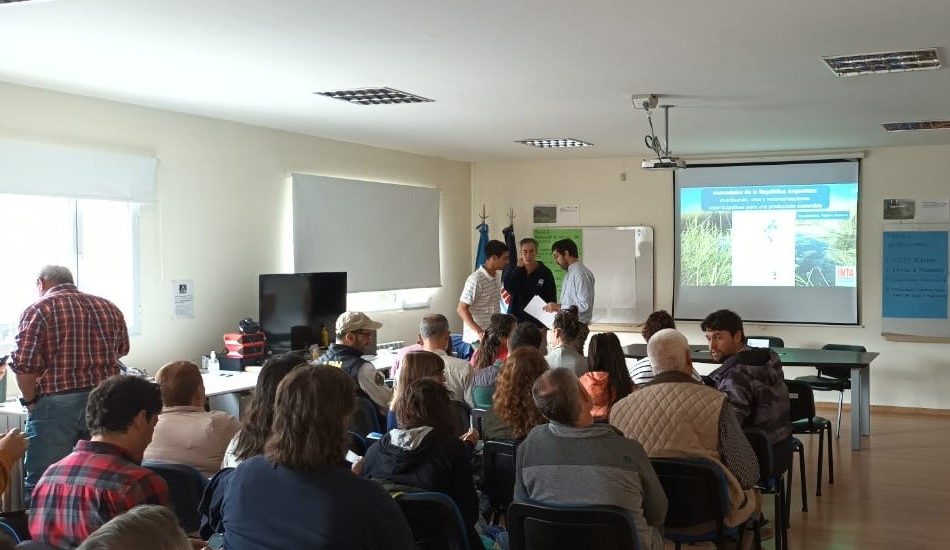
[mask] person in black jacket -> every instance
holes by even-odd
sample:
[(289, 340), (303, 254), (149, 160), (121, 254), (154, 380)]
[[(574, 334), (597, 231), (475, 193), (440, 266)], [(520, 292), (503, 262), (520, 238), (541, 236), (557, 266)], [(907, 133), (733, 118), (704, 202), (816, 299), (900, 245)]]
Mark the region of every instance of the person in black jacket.
[(478, 500), (476, 494), (471, 463), (472, 450), (478, 438), (477, 432), (471, 429), (459, 438), (454, 414), (451, 408), (449, 392), (441, 382), (432, 378), (422, 378), (411, 382), (396, 407), (398, 428), (390, 431), (376, 444), (370, 447), (362, 463), (362, 476), (446, 494), (455, 502), (468, 529), (473, 548), (482, 546), (473, 528), (478, 517)]
[(511, 296), (508, 313), (515, 315), (519, 322), (530, 322), (543, 331), (547, 328), (541, 321), (524, 312), (525, 306), (536, 296), (540, 296), (545, 304), (557, 301), (556, 287), (553, 273), (544, 263), (537, 260), (538, 242), (532, 238), (523, 238), (518, 244), (520, 250), (515, 250), (515, 242), (513, 234), (513, 227), (509, 226), (504, 231), (509, 251), (509, 259), (517, 258), (517, 263), (510, 261), (504, 270), (502, 280), (504, 288)]

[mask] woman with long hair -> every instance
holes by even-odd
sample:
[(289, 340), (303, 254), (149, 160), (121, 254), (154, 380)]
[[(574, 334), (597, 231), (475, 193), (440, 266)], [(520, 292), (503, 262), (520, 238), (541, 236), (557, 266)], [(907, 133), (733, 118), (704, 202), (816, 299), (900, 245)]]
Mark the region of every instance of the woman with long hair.
[(496, 380), (501, 366), (509, 353), (507, 345), (510, 336), (517, 323), (517, 319), (513, 315), (501, 314), (493, 314), (489, 327), (486, 331), (485, 337), (472, 357), (471, 362), (475, 369), (473, 380), (472, 394), (475, 407), (480, 408), (490, 408)]
[(468, 528), (473, 548), (482, 546), (473, 529), (478, 516), (478, 501), (475, 490), (471, 461), (473, 446), (479, 437), (472, 429), (459, 438), (449, 391), (442, 383), (432, 377), (424, 377), (413, 381), (404, 388), (396, 409), (399, 427), (386, 433), (379, 442), (369, 448), (362, 464), (362, 476), (447, 494), (454, 500)]
[(486, 439), (522, 439), (535, 426), (546, 421), (535, 404), (531, 392), (534, 381), (549, 368), (539, 350), (529, 347), (522, 347), (512, 352), (509, 356), (500, 372), (493, 397), (492, 409), (483, 418), (483, 428)]
[(591, 414), (595, 420), (604, 420), (608, 418), (610, 407), (619, 400), (630, 394), (635, 388), (631, 381), (626, 365), (624, 354), (618, 338), (614, 332), (595, 334), (591, 339), (588, 348), (589, 371), (579, 378), (581, 383), (592, 399)]
[(232, 474), (222, 507), (225, 547), (229, 550), (260, 550), (362, 548), (404, 550), (414, 547), (412, 532), (398, 506), (386, 491), (376, 483), (356, 476), (343, 464), (343, 457), (350, 443), (346, 427), (355, 405), (355, 390), (353, 382), (341, 369), (327, 365), (311, 366), (307, 365), (293, 370), (279, 385), (273, 409), (273, 421), (263, 454), (246, 459)]
[(445, 366), (442, 358), (434, 353), (422, 350), (409, 352), (404, 356), (400, 370), (394, 386), (394, 393), (387, 416), (387, 431), (397, 427), (398, 418), (396, 412), (398, 404), (403, 400), (406, 390), (413, 381), (423, 378), (433, 378), (444, 384), (445, 379), (444, 370)]
[(279, 383), (294, 369), (307, 363), (300, 355), (293, 353), (287, 353), (267, 359), (261, 369), (248, 411), (240, 429), (231, 441), (225, 453), (222, 467), (232, 467), (249, 458), (263, 453), (265, 444), (271, 433), (274, 401)]

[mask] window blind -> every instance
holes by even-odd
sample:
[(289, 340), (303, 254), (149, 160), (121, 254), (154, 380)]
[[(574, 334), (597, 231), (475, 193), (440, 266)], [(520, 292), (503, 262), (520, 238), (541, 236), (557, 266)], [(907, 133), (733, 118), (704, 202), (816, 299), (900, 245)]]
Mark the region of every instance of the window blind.
[(423, 187), (302, 174), (292, 174), (292, 191), (294, 244), (294, 270), (299, 273), (308, 272), (347, 271), (348, 292), (380, 291), (441, 286), (439, 235), (440, 190), (435, 188)]

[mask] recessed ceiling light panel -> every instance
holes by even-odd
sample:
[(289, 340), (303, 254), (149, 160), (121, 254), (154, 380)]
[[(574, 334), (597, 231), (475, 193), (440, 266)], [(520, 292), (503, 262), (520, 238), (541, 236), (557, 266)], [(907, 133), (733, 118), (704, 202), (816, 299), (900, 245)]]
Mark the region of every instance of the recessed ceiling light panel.
[(936, 48), (929, 49), (887, 52), (840, 56), (827, 56), (822, 58), (825, 63), (836, 75), (841, 77), (870, 74), (940, 69), (941, 65)]
[(923, 130), (943, 130), (950, 129), (950, 120), (944, 120), (940, 121), (924, 121), (908, 122), (886, 123), (882, 125), (886, 132), (891, 132), (921, 131)]
[(593, 144), (573, 138), (532, 138), (528, 139), (517, 140), (514, 142), (538, 148), (564, 148), (587, 147), (592, 147)]
[(378, 105), (433, 102), (433, 100), (417, 95), (386, 87), (380, 88), (369, 88), (320, 92), (315, 92), (316, 94), (356, 104), (365, 105)]

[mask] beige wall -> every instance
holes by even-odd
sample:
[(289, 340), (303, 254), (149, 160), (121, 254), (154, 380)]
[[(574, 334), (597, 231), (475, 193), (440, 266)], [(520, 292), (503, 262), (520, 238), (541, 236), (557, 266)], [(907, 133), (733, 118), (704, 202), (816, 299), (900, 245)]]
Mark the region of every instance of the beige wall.
[[(442, 288), (434, 297), (432, 310), (445, 312), (460, 330), (461, 326), (454, 311), (470, 262), (471, 165), (226, 122), (0, 83), (0, 136), (158, 157), (158, 204), (142, 208), (141, 254), (142, 332), (133, 338), (129, 364), (153, 370), (168, 359), (197, 359), (202, 352), (221, 347), (221, 334), (235, 329), (238, 319), (258, 316), (257, 277), (260, 273), (280, 272), (286, 264), (288, 175), (294, 171), (388, 182), (402, 182), (436, 186), (442, 190)], [(169, 303), (171, 279), (195, 279), (197, 317), (193, 320), (173, 320)], [(378, 314), (384, 324), (379, 340), (414, 339), (423, 310)], [(354, 243), (354, 252), (367, 247), (366, 243)]]
[[(881, 264), (882, 202), (884, 198), (950, 196), (950, 146), (887, 148), (870, 150), (862, 166), (860, 221), (861, 316), (863, 327), (814, 327), (779, 325), (746, 325), (746, 333), (781, 336), (789, 346), (816, 347), (830, 342), (862, 344), (882, 355), (872, 364), (871, 399), (873, 404), (934, 408), (950, 408), (950, 345), (890, 342), (881, 337)], [(655, 297), (658, 307), (670, 309), (672, 303), (673, 253), (673, 202), (672, 177), (669, 172), (646, 172), (639, 168), (639, 158), (524, 162), (481, 162), (475, 164), (472, 203), (473, 221), (484, 203), (491, 218), (492, 235), (498, 239), (509, 206), (516, 212), (516, 235), (525, 235), (531, 232), (531, 207), (535, 204), (579, 205), (582, 226), (643, 224), (655, 227), (656, 280)], [(703, 343), (704, 339), (694, 322), (682, 327), (692, 343)], [(790, 377), (813, 373), (813, 369), (789, 368), (785, 374)], [(637, 334), (622, 334), (623, 342), (643, 341)], [(838, 394), (818, 393), (817, 399), (836, 399)], [(623, 171), (628, 177), (621, 181)]]

